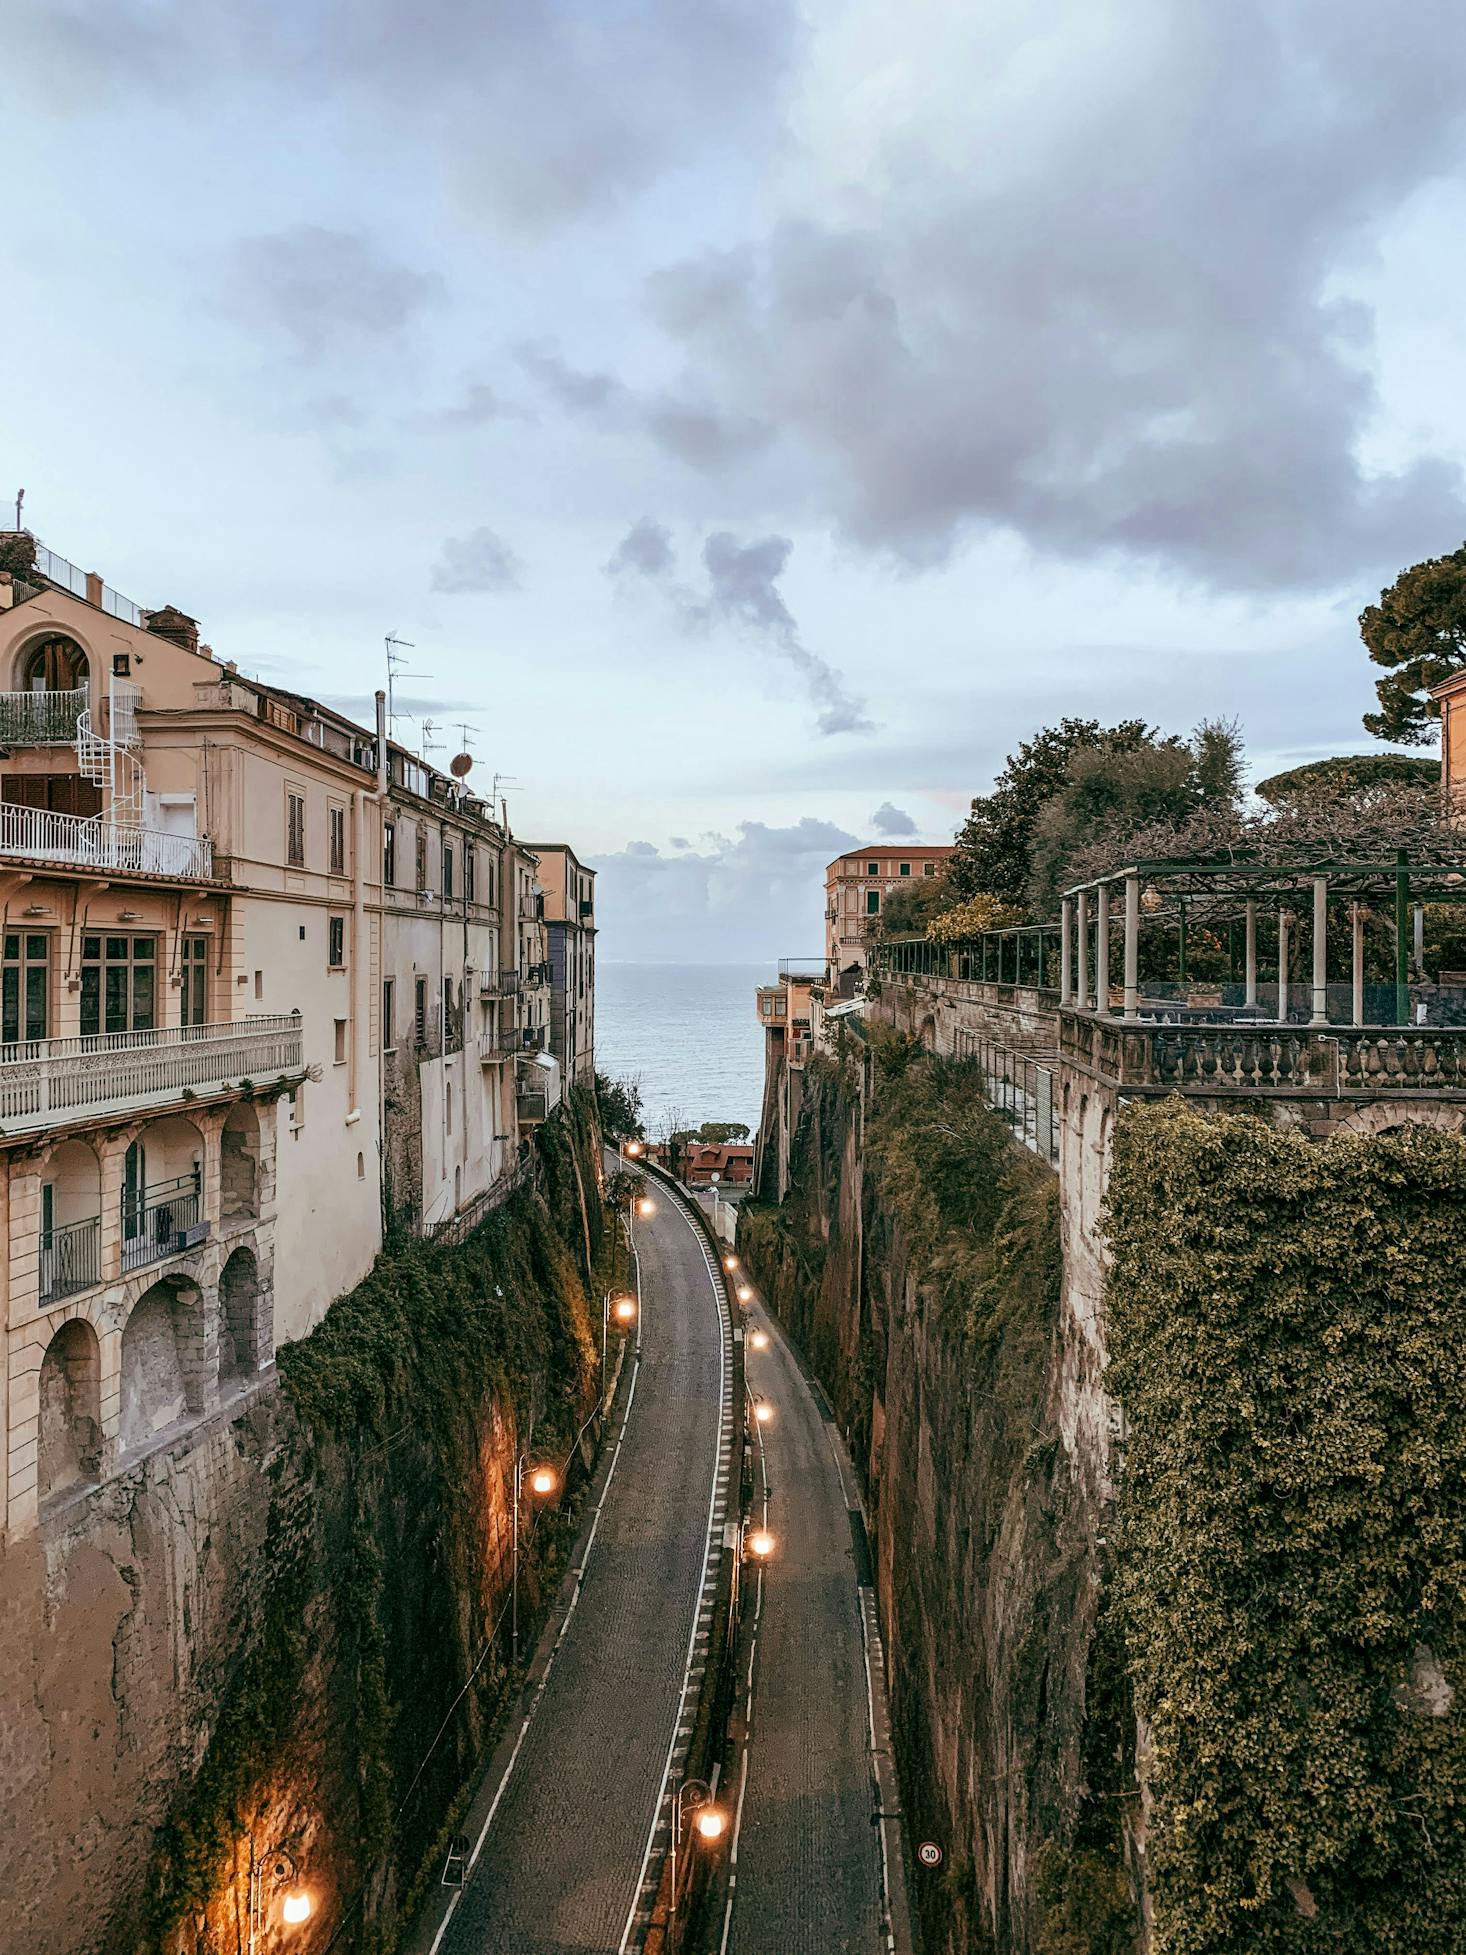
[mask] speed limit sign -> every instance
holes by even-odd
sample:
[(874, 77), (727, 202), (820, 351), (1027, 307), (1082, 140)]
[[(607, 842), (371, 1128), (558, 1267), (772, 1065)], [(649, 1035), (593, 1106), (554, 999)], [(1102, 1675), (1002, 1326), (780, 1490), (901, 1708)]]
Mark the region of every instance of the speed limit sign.
[(922, 1866), (933, 1869), (941, 1864), (943, 1857), (943, 1851), (940, 1845), (931, 1841), (923, 1841), (917, 1848), (917, 1858)]

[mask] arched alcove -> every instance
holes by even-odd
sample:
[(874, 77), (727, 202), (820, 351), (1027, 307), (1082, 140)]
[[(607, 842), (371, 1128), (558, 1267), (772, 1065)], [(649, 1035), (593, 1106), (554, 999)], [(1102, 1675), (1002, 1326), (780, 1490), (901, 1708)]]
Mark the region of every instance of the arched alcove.
[(97, 1336), (91, 1324), (75, 1318), (60, 1327), (46, 1348), (40, 1372), (39, 1397), (38, 1494), (41, 1499), (99, 1475), (102, 1441), (100, 1417), (100, 1354)]

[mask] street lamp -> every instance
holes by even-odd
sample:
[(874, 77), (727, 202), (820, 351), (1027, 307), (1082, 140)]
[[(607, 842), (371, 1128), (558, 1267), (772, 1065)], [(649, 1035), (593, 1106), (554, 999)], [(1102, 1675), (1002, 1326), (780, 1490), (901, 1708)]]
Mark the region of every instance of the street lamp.
[(753, 1417), (758, 1424), (765, 1425), (771, 1422), (774, 1416), (774, 1409), (771, 1403), (761, 1396), (755, 1396), (753, 1402)]
[(553, 1465), (541, 1463), (526, 1471), (528, 1464), (527, 1454), (521, 1450), (515, 1462), (512, 1532), (511, 1627), (512, 1664), (517, 1667), (519, 1651), (518, 1605), (520, 1510), (526, 1476), (532, 1496), (542, 1500), (552, 1496), (559, 1486), (559, 1473)]
[(752, 1288), (746, 1284), (739, 1284), (736, 1292), (739, 1303), (746, 1305), (752, 1300), (753, 1294)]
[(263, 1861), (256, 1858), (254, 1838), (251, 1834), (248, 1876), (247, 1955), (254, 1955), (260, 1938), (266, 1929), (271, 1893), (284, 1889), (280, 1910), (282, 1922), (290, 1927), (298, 1926), (310, 1918), (313, 1906), (309, 1892), (301, 1885), (294, 1856), (286, 1849), (276, 1849)]
[(738, 1268), (739, 1264), (739, 1257), (735, 1254), (729, 1253), (724, 1256), (723, 1263), (725, 1271), (732, 1272)]
[(601, 1393), (604, 1400), (608, 1354), (609, 1324), (614, 1320), (618, 1328), (628, 1332), (637, 1319), (638, 1307), (636, 1299), (628, 1294), (622, 1294), (613, 1298), (609, 1292), (603, 1295), (603, 1312), (601, 1370)]
[(683, 1834), (690, 1818), (693, 1833), (697, 1841), (710, 1849), (724, 1834), (727, 1827), (727, 1814), (714, 1802), (711, 1788), (705, 1781), (688, 1778), (679, 1786), (674, 1803), (671, 1873), (671, 1892), (669, 1912), (669, 1944), (675, 1942), (677, 1917), (677, 1857)]
[(769, 1341), (767, 1332), (762, 1329), (754, 1329), (750, 1335), (750, 1342), (753, 1349), (762, 1351), (767, 1348)]
[(649, 1197), (644, 1196), (636, 1202), (636, 1211), (643, 1219), (648, 1218), (656, 1213), (656, 1203)]
[(755, 1530), (747, 1539), (747, 1548), (750, 1558), (759, 1562), (767, 1562), (772, 1556), (776, 1546), (775, 1536), (765, 1528)]
[(626, 1142), (625, 1149), (627, 1156), (635, 1159), (643, 1153), (643, 1143), (639, 1140), (633, 1139)]

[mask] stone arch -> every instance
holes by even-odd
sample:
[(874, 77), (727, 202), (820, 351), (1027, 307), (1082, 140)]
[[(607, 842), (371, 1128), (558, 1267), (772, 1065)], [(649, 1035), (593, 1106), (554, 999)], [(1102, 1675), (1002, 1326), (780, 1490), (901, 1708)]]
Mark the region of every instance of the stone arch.
[(40, 1499), (100, 1476), (102, 1455), (102, 1435), (100, 1401), (100, 1345), (94, 1327), (84, 1319), (70, 1319), (57, 1330), (46, 1347), (39, 1375), (38, 1494)]
[(260, 1212), (261, 1166), (261, 1128), (256, 1108), (247, 1101), (238, 1101), (231, 1107), (221, 1131), (221, 1219), (257, 1218)]
[(148, 1123), (128, 1146), (124, 1158), (122, 1198), (122, 1262), (124, 1273), (174, 1253), (180, 1233), (201, 1220), (206, 1151), (203, 1137), (196, 1124), (179, 1114)]
[(100, 1279), (101, 1193), (101, 1164), (95, 1149), (83, 1139), (70, 1139), (51, 1150), (41, 1169), (40, 1259), (38, 1293), (43, 1306), (92, 1286)]
[(1412, 1126), (1430, 1127), (1442, 1132), (1459, 1134), (1466, 1131), (1466, 1106), (1418, 1104), (1410, 1101), (1382, 1101), (1354, 1109), (1340, 1120), (1334, 1129), (1336, 1133), (1375, 1136), (1399, 1131)]
[(236, 1247), (224, 1264), (219, 1281), (220, 1322), (219, 1329), (218, 1366), (220, 1380), (251, 1375), (261, 1364), (266, 1346), (262, 1322), (263, 1289), (257, 1259), (249, 1247)]
[(122, 1332), (120, 1442), (124, 1450), (137, 1447), (199, 1407), (191, 1360), (200, 1332), (198, 1321), (200, 1294), (194, 1287), (165, 1278), (144, 1292), (127, 1319)]
[(52, 629), (29, 641), (20, 651), (15, 670), (16, 688), (22, 691), (59, 691), (76, 690), (88, 684), (89, 660), (84, 647), (70, 634)]

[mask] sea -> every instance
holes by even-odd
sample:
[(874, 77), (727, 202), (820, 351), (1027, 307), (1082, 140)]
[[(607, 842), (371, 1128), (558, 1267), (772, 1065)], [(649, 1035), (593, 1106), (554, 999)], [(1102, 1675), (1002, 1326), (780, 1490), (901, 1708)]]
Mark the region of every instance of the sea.
[(707, 1121), (734, 1121), (756, 1130), (763, 1090), (763, 1036), (756, 1014), (756, 985), (768, 981), (768, 965), (731, 965), (599, 962), (597, 968), (595, 1042), (597, 1071), (638, 1085), (642, 1095), (646, 1132), (654, 1139), (674, 1125), (697, 1127)]

